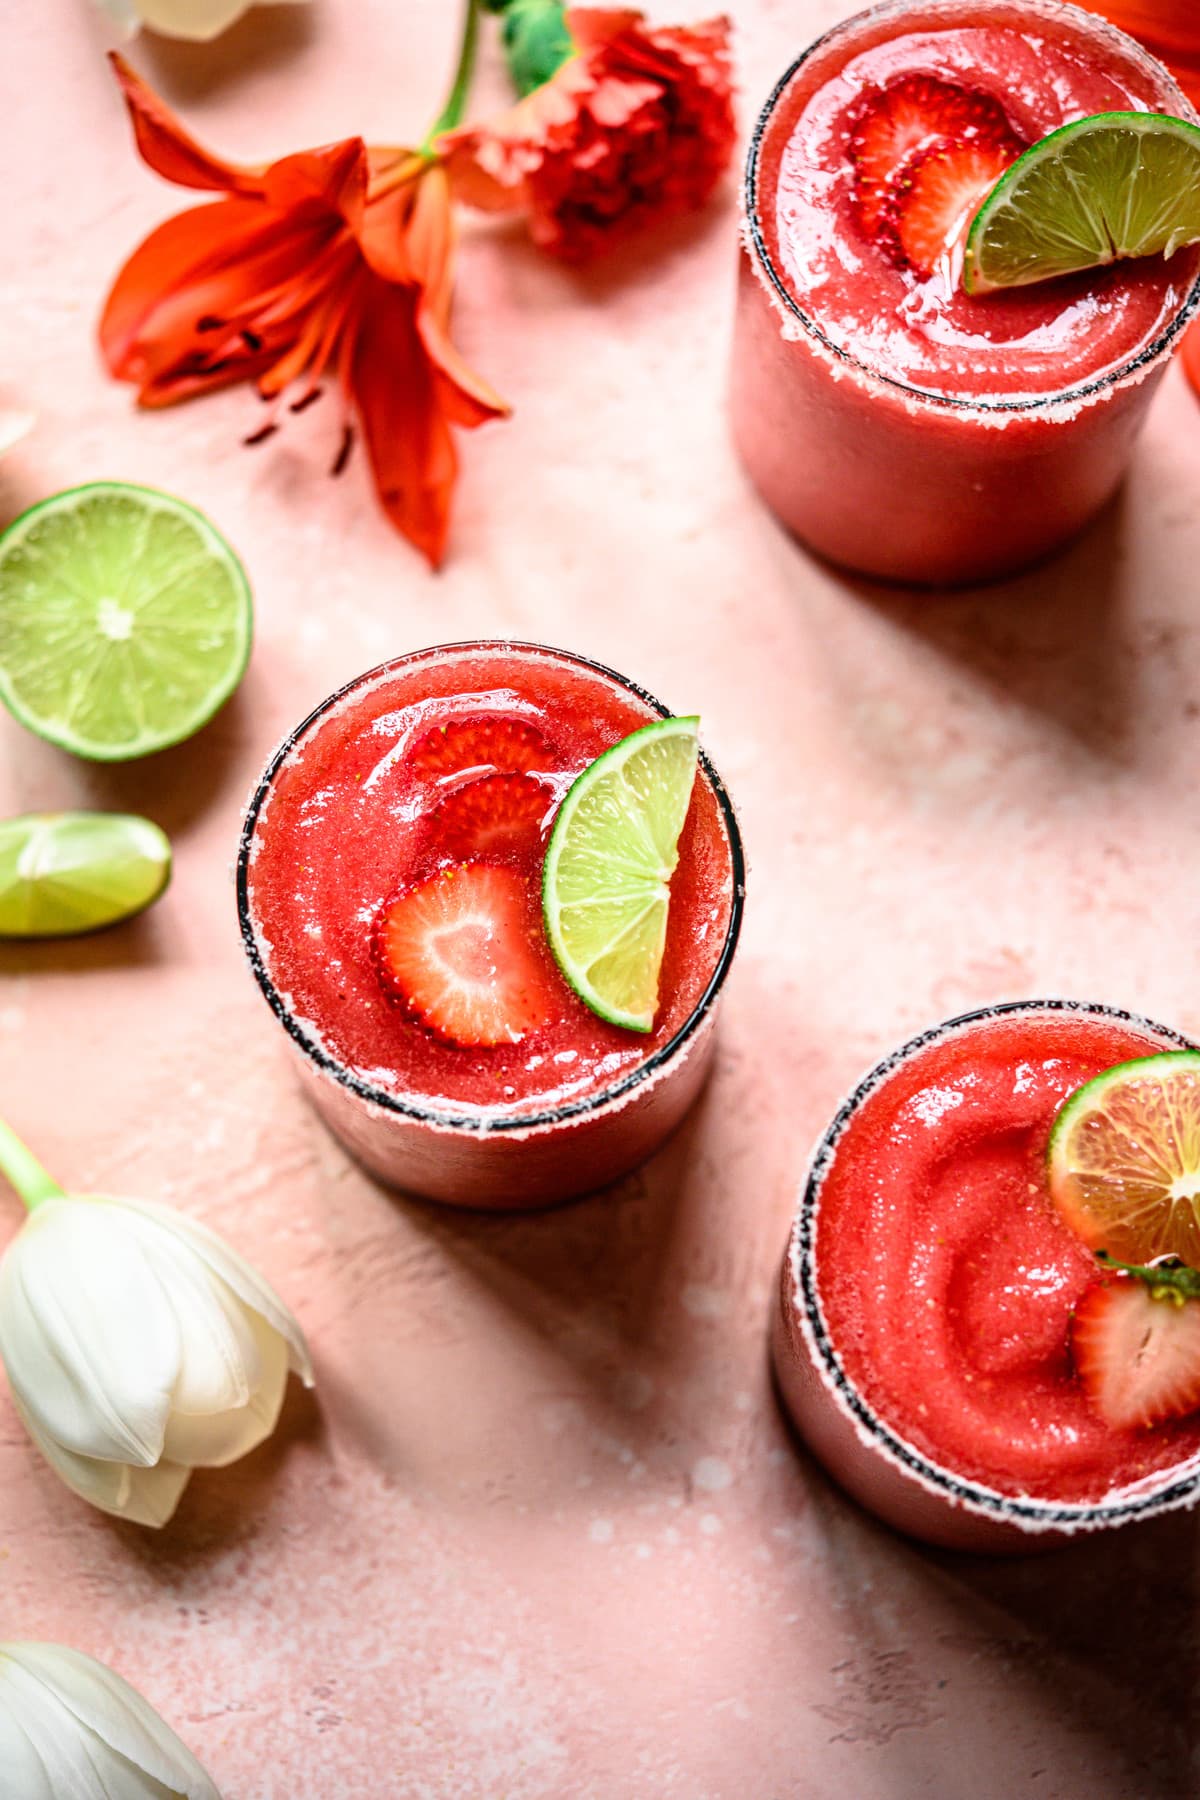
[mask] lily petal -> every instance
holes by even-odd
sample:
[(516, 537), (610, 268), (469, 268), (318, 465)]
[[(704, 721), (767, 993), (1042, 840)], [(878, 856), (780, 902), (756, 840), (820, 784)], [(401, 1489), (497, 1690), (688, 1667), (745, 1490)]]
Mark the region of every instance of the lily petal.
[(327, 208), (355, 230), (359, 228), (364, 213), (368, 176), (368, 152), (361, 137), (353, 137), (319, 148), (292, 154), (270, 165), (264, 178), (263, 195), (268, 204), (281, 210), (310, 205)]
[(437, 567), (444, 554), (458, 462), (448, 420), (439, 402), (433, 369), (416, 331), (417, 300), (415, 290), (390, 287), (375, 281), (362, 303), (349, 380), (358, 411), (380, 503), (396, 527)]
[(121, 86), (132, 123), (139, 152), (146, 164), (169, 181), (183, 186), (251, 196), (262, 196), (264, 167), (239, 165), (212, 154), (187, 132), (173, 112), (118, 53), (112, 51), (109, 58)]
[(289, 1366), (309, 1388), (314, 1385), (314, 1375), (307, 1343), (298, 1321), (259, 1272), (216, 1234), (197, 1221), (171, 1209), (148, 1201), (124, 1199), (109, 1203), (153, 1220), (185, 1240), (221, 1280), (225, 1282), (245, 1305), (258, 1314), (283, 1338), (289, 1349)]
[(435, 384), (440, 402), (452, 422), (469, 429), (511, 413), (508, 404), (471, 369), (450, 340), (448, 328), (452, 294), (451, 268), (454, 245), (453, 219), (448, 179), (443, 169), (432, 169), (419, 183), (409, 228), (409, 251), (414, 279), (422, 290), (416, 317), (417, 331), (435, 367)]
[(63, 1646), (39, 1643), (0, 1643), (0, 1700), (19, 1713), (32, 1743), (49, 1767), (48, 1755), (74, 1765), (68, 1779), (55, 1776), (54, 1795), (120, 1794), (122, 1800), (161, 1800), (164, 1793), (182, 1800), (221, 1800), (217, 1788), (193, 1755), (138, 1692), (111, 1669), (89, 1657)]
[(45, 1435), (14, 1393), (14, 1406), (32, 1441), (66, 1487), (99, 1510), (137, 1524), (159, 1529), (170, 1522), (192, 1473), (191, 1469), (164, 1460), (149, 1468), (113, 1461), (83, 1457), (67, 1450)]
[(268, 223), (260, 205), (245, 199), (234, 199), (195, 206), (175, 216), (151, 232), (123, 266), (106, 299), (99, 328), (100, 345), (110, 372), (119, 379), (135, 379), (130, 361), (135, 344), (150, 320), (174, 299), (180, 286), (188, 288), (189, 325), (193, 328), (203, 314), (206, 296), (196, 290), (227, 270), (236, 269), (237, 256), (261, 237)]
[(78, 1198), (48, 1200), (29, 1216), (0, 1264), (0, 1350), (14, 1395), (47, 1435), (79, 1456), (150, 1466), (161, 1456), (166, 1419), (180, 1366), (181, 1346), (175, 1316), (133, 1233), (122, 1228), (119, 1212), (104, 1202)]

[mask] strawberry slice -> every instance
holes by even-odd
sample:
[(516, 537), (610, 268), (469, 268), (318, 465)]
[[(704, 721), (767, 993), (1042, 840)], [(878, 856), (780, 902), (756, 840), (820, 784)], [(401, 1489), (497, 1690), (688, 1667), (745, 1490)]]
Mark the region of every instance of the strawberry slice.
[(1072, 1321), (1071, 1342), (1076, 1370), (1089, 1399), (1106, 1423), (1118, 1429), (1143, 1428), (1200, 1409), (1200, 1275), (1182, 1265), (1141, 1268), (1106, 1261), (1125, 1272), (1088, 1290), (1077, 1305)]
[(429, 826), (438, 851), (457, 860), (469, 860), (536, 843), (555, 799), (551, 787), (524, 772), (520, 774), (494, 774), (456, 788), (430, 813)]
[(551, 751), (542, 733), (525, 719), (511, 715), (479, 714), (455, 718), (426, 732), (419, 738), (409, 755), (410, 764), (418, 773), (435, 779), (473, 770), (518, 773), (550, 766)]
[(899, 172), (885, 206), (881, 231), (894, 230), (900, 260), (922, 275), (929, 275), (961, 240), (985, 195), (1022, 150), (1015, 138), (999, 143), (961, 142), (938, 144), (915, 151)]
[(996, 144), (1017, 138), (1004, 107), (995, 97), (973, 87), (954, 84), (929, 75), (916, 73), (906, 75), (867, 96), (857, 114), (849, 148), (856, 170), (855, 198), (861, 226), (873, 238), (884, 221), (889, 191), (912, 153), (945, 142)]
[(549, 975), (537, 949), (535, 914), (527, 882), (512, 870), (484, 863), (463, 863), (444, 869), (416, 886), (399, 890), (383, 904), (372, 927), (372, 952), (383, 984), (417, 1020), (441, 1037), (461, 1046), (487, 1046), (517, 1042), (553, 1016), (555, 1009)]

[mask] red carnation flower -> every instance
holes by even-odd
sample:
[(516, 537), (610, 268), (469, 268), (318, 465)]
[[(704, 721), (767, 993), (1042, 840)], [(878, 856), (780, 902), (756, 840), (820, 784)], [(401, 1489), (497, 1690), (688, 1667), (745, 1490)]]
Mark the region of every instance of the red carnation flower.
[(722, 16), (691, 27), (649, 28), (641, 11), (625, 8), (573, 8), (564, 18), (574, 50), (551, 77), (506, 113), (488, 123), (459, 130), (439, 140), (457, 193), (472, 204), (494, 210), (526, 210), (535, 243), (566, 260), (584, 262), (636, 231), (702, 205), (729, 163), (735, 140), (729, 20)]

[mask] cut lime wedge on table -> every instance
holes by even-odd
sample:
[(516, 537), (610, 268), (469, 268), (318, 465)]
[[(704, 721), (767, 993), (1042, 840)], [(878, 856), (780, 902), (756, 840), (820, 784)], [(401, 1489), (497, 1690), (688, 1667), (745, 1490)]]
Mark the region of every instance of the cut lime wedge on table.
[(206, 723), (237, 686), (248, 660), (253, 629), (250, 589), (240, 561), (204, 516), (168, 494), (120, 483), (99, 483), (58, 494), (25, 512), (0, 538), (0, 695), (21, 723), (37, 734), (80, 756), (103, 761), (123, 760), (163, 749), (188, 737)]
[(1068, 1224), (1092, 1248), (1138, 1264), (1168, 1254), (1200, 1267), (1200, 1053), (1187, 1051), (1146, 1057), (1115, 1066), (1070, 1096), (1055, 1121), (1048, 1146), (1048, 1171), (1052, 1200)]
[(139, 816), (90, 812), (67, 812), (27, 815), (0, 821), (0, 936), (37, 937), (71, 935), (105, 927), (144, 909), (162, 894), (170, 877), (171, 855), (168, 839), (156, 825)]
[(1133, 257), (1172, 254), (1183, 245), (1200, 240), (1200, 128), (1184, 120), (1161, 114), (1114, 112), (1089, 117), (1060, 128), (1024, 152), (993, 186), (972, 221), (967, 240), (962, 285), (973, 295), (1027, 284)]
[(562, 973), (575, 992), (597, 1015), (614, 1024), (645, 1033), (653, 1028), (669, 908), (669, 882), (676, 865), (678, 841), (688, 810), (698, 762), (698, 717), (663, 719), (634, 732), (599, 757), (575, 780), (560, 809), (546, 854), (543, 884), (543, 905), (546, 934)]

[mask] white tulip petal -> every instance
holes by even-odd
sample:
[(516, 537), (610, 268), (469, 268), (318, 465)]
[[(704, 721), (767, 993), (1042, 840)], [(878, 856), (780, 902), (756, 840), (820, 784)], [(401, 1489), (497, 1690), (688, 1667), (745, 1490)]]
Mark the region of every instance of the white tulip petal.
[(34, 414), (0, 406), (0, 455), (10, 449), (28, 433), (34, 422)]
[(48, 1200), (29, 1216), (0, 1265), (0, 1351), (15, 1395), (47, 1435), (81, 1456), (152, 1465), (161, 1455), (166, 1419), (180, 1366), (181, 1346), (175, 1315), (120, 1208), (89, 1199)]
[(172, 1412), (211, 1414), (244, 1408), (261, 1377), (257, 1342), (252, 1326), (252, 1316), (223, 1281), (219, 1280), (187, 1239), (165, 1224), (128, 1210), (123, 1215), (140, 1238), (147, 1260), (153, 1268), (174, 1311), (180, 1335), (181, 1357), (179, 1372), (171, 1399)]
[(117, 28), (127, 39), (133, 37), (141, 27), (141, 16), (136, 0), (96, 0), (101, 9), (109, 15)]
[(54, 1775), (54, 1800), (131, 1800), (221, 1800), (217, 1789), (198, 1761), (138, 1692), (113, 1671), (93, 1659), (61, 1646), (31, 1643), (0, 1644), (0, 1697), (18, 1712), (37, 1751), (51, 1769), (50, 1757), (61, 1753), (71, 1761), (67, 1779)]
[(144, 24), (166, 35), (198, 41), (210, 40), (218, 35), (251, 8), (254, 0), (137, 0), (137, 10)]
[(141, 1200), (123, 1200), (110, 1202), (159, 1221), (186, 1239), (210, 1267), (246, 1305), (263, 1318), (283, 1337), (289, 1348), (289, 1366), (309, 1388), (314, 1385), (314, 1375), (307, 1343), (298, 1321), (257, 1270), (207, 1227), (171, 1209)]
[(0, 1800), (56, 1800), (45, 1765), (30, 1740), (6, 1694), (3, 1676), (4, 1662), (0, 1651)]
[[(259, 1377), (241, 1409), (205, 1416), (174, 1408), (167, 1423), (164, 1454), (172, 1460), (194, 1467), (225, 1467), (257, 1447), (274, 1431), (282, 1406), (289, 1373), (287, 1347), (280, 1335), (256, 1314), (247, 1311), (244, 1315), (257, 1339)], [(242, 1304), (226, 1289), (232, 1305)]]
[(23, 1662), (21, 1644), (5, 1644), (0, 1651), (0, 1690), (4, 1705), (19, 1718), (29, 1743), (45, 1771), (53, 1800), (69, 1795), (70, 1800), (91, 1800), (96, 1793), (88, 1744), (58, 1697)]
[(63, 1482), (74, 1494), (106, 1513), (146, 1526), (160, 1529), (172, 1518), (192, 1471), (166, 1459), (149, 1468), (111, 1461), (84, 1457), (65, 1449), (44, 1434), (38, 1427), (15, 1393), (14, 1405), (33, 1442)]

